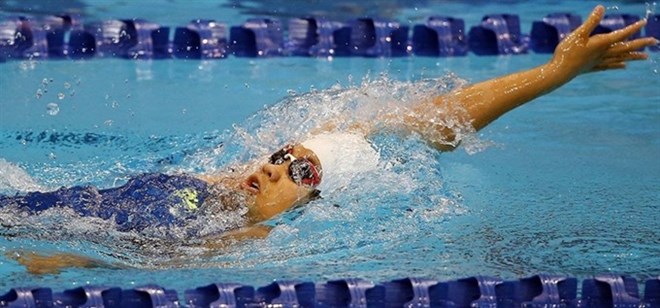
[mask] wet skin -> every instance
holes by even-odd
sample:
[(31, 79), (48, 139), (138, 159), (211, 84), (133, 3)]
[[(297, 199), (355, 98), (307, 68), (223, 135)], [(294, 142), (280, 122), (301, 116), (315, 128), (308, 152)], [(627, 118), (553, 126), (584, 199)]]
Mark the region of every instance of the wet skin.
[[(254, 203), (249, 205), (248, 217), (251, 223), (255, 223), (269, 219), (287, 210), (296, 205), (306, 202), (311, 198), (314, 188), (304, 185), (297, 184), (289, 175), (289, 166), (292, 162), (288, 160), (283, 163), (278, 165), (269, 163), (264, 164), (256, 171), (250, 175), (240, 184), (240, 188), (254, 197)], [(294, 145), (292, 155), (298, 159), (308, 159), (320, 170), (320, 161), (312, 151), (300, 145)]]

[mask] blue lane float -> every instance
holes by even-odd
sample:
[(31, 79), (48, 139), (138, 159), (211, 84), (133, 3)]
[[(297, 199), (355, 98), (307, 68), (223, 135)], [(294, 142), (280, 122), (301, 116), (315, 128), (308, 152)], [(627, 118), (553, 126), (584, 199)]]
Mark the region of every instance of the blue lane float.
[(527, 54), (528, 47), (524, 37), (522, 35), (520, 27), (519, 16), (512, 14), (494, 14), (492, 15), (486, 15), (482, 20), (481, 24), (471, 28), (468, 34), (468, 44), (471, 51), (478, 55)]
[(543, 18), (542, 21), (533, 21), (530, 37), (530, 48), (537, 53), (552, 53), (560, 41), (564, 39), (569, 34), (582, 24), (580, 16), (568, 13), (553, 13), (555, 14), (550, 14)]
[(465, 31), (465, 25), (462, 19), (443, 16), (433, 16), (428, 18), (426, 24), (422, 25), (416, 25), (413, 29), (411, 50), (414, 54), (420, 56), (464, 56), (468, 54), (468, 49)]
[[(395, 21), (377, 18), (360, 18), (345, 22), (329, 20), (323, 17), (306, 17), (289, 19), (285, 30), (279, 19), (257, 18), (249, 19), (241, 25), (229, 27), (222, 23), (211, 20), (195, 20), (184, 26), (175, 28), (172, 36), (170, 28), (139, 19), (117, 19), (83, 24), (79, 17), (70, 15), (56, 15), (37, 18), (22, 16), (7, 17), (0, 22), (0, 60), (61, 58), (84, 59), (99, 57), (115, 57), (131, 59), (220, 59), (232, 55), (239, 57), (305, 56), (318, 57), (353, 56), (371, 57), (426, 56), (464, 56), (470, 51), (477, 55), (511, 55), (524, 54), (531, 50), (538, 53), (551, 53), (560, 41), (581, 23), (581, 17), (568, 13), (554, 13), (546, 16), (540, 21), (534, 21), (529, 35), (521, 33), (519, 16), (512, 14), (494, 14), (484, 16), (480, 24), (473, 26), (465, 35), (465, 25), (463, 19), (446, 16), (430, 16), (424, 24), (412, 25), (412, 29)], [(628, 14), (612, 14), (604, 17), (594, 34), (616, 31), (639, 20), (639, 16)], [(644, 30), (645, 34), (660, 39), (660, 22), (657, 14), (648, 16), (648, 23)], [(652, 46), (650, 50), (657, 51), (659, 46)]]
[(350, 47), (351, 55), (369, 57), (391, 57), (404, 56), (408, 55), (408, 33), (409, 28), (401, 25), (397, 22), (388, 20), (369, 18), (362, 18), (351, 21), (350, 25)]
[(239, 26), (231, 27), (230, 32), (230, 44), (231, 54), (238, 57), (262, 57), (281, 56), (283, 53), (284, 40), (282, 27), (280, 21), (275, 19), (263, 18), (262, 19), (254, 18), (246, 21), (243, 25)]
[(169, 32), (169, 27), (163, 27), (157, 24), (141, 19), (133, 19), (131, 20), (122, 20), (126, 25), (129, 42), (122, 54), (125, 58), (132, 59), (157, 59), (168, 58), (170, 53)]
[[(645, 27), (645, 33), (647, 36), (651, 36), (659, 40), (660, 40), (660, 14), (656, 14), (654, 15), (650, 15), (647, 20), (647, 24)], [(653, 51), (660, 51), (660, 46), (656, 45), (649, 48)]]
[(660, 307), (660, 275), (654, 279), (650, 279), (646, 281), (644, 291), (645, 289), (644, 295), (643, 302), (648, 304), (650, 308), (651, 307)]
[(45, 35), (37, 26), (36, 22), (21, 16), (16, 16), (5, 19), (0, 24), (0, 59), (42, 58), (47, 56), (47, 49)]
[(288, 27), (288, 36), (285, 45), (285, 55), (294, 56), (329, 57), (336, 56), (350, 56), (350, 29), (348, 25), (341, 22), (328, 20), (321, 17), (307, 17), (305, 18), (296, 18), (289, 20)]
[[(174, 57), (182, 59), (217, 59), (226, 57), (228, 53), (228, 47), (227, 28), (225, 24), (217, 22), (214, 20), (193, 20), (185, 27), (179, 27), (175, 29), (174, 37), (171, 50)], [(163, 57), (167, 57), (167, 54), (163, 54)]]
[(15, 287), (0, 297), (0, 307), (264, 307), (268, 306), (289, 307), (499, 307), (660, 307), (660, 276), (646, 281), (644, 298), (640, 296), (637, 279), (623, 275), (605, 274), (582, 280), (580, 295), (578, 291), (578, 280), (569, 276), (540, 274), (531, 277), (507, 281), (494, 277), (478, 276), (449, 281), (439, 281), (423, 278), (407, 278), (378, 283), (356, 278), (341, 279), (316, 284), (311, 282), (284, 280), (274, 282), (266, 286), (258, 287), (233, 283), (217, 283), (184, 291), (181, 298), (176, 291), (154, 285), (150, 285), (129, 289), (122, 289), (118, 287), (85, 286), (59, 292), (43, 287)]
[(564, 276), (541, 274), (532, 277), (521, 279), (517, 281), (507, 281), (502, 283), (497, 286), (498, 301), (499, 307), (503, 308), (524, 306), (525, 307), (555, 307), (570, 306), (575, 304), (577, 299), (577, 279)]
[(47, 38), (48, 54), (49, 58), (61, 59), (67, 57), (69, 53), (69, 42), (66, 38), (66, 35), (75, 29), (82, 29), (82, 25), (79, 18), (77, 16), (69, 15), (59, 15), (55, 16), (46, 16), (44, 19), (44, 29), (47, 34)]

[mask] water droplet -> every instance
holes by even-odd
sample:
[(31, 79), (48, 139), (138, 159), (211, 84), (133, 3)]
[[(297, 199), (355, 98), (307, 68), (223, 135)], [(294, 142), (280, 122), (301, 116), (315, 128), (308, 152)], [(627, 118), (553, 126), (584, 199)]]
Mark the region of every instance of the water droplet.
[(48, 159), (54, 160), (58, 157), (54, 154), (56, 153), (51, 152), (52, 153), (49, 153), (48, 157), (50, 158)]
[(63, 100), (65, 98), (65, 94), (60, 92), (59, 94), (58, 92), (58, 99)]
[(244, 84), (245, 88), (250, 88), (250, 85), (247, 83)]
[(45, 77), (42, 81), (42, 85), (47, 85), (48, 83), (48, 79), (46, 78)]
[(119, 102), (115, 100), (114, 99), (111, 105), (112, 108), (118, 108), (119, 106)]
[(295, 96), (297, 94), (296, 91), (292, 90), (293, 89), (288, 89), (287, 92), (288, 95), (291, 96)]
[(72, 98), (75, 94), (76, 93), (75, 90), (72, 89), (69, 94)]
[(109, 100), (110, 96), (111, 95), (107, 94), (105, 96), (105, 100)]
[(54, 116), (58, 114), (60, 110), (58, 104), (54, 103), (50, 103), (46, 105), (47, 111), (47, 113), (52, 116)]
[(71, 85), (69, 82), (65, 82), (64, 84), (64, 88), (67, 89), (68, 89), (72, 86)]
[(130, 93), (126, 95), (127, 100), (129, 98), (131, 98), (131, 94)]
[(43, 91), (41, 89), (37, 89), (35, 96), (38, 100), (39, 99), (43, 96)]
[(104, 125), (108, 126), (112, 126), (113, 122), (112, 120), (106, 120), (105, 122), (104, 120)]

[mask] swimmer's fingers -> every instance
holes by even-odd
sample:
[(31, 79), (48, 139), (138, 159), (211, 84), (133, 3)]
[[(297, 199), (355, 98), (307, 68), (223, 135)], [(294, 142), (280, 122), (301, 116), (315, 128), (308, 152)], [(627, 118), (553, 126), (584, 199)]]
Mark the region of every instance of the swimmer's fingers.
[(647, 47), (659, 44), (657, 39), (650, 37), (642, 38), (631, 41), (623, 42), (616, 43), (612, 45), (608, 51), (605, 56), (609, 56), (618, 54), (640, 50)]
[(581, 26), (576, 29), (574, 33), (583, 38), (588, 38), (592, 32), (596, 29), (603, 17), (605, 10), (602, 5), (597, 5), (594, 9), (588, 18)]
[(605, 43), (611, 44), (624, 41), (632, 36), (636, 33), (640, 31), (640, 30), (646, 23), (646, 19), (642, 19), (637, 22), (626, 27), (609, 33), (593, 36), (596, 38), (602, 38)]
[(596, 72), (608, 70), (621, 69), (625, 69), (626, 67), (626, 63), (624, 62), (612, 62), (614, 63), (600, 64), (598, 65), (593, 68), (589, 71), (587, 72)]
[(604, 58), (601, 62), (601, 64), (604, 63), (623, 62), (632, 61), (645, 60), (648, 58), (648, 54), (641, 52), (632, 51), (630, 52), (622, 53)]
[(648, 58), (647, 54), (643, 52), (630, 52), (626, 53), (613, 56), (604, 58), (603, 60), (587, 72), (594, 72), (606, 70), (617, 69), (624, 69), (626, 66), (626, 62), (633, 61), (644, 60)]

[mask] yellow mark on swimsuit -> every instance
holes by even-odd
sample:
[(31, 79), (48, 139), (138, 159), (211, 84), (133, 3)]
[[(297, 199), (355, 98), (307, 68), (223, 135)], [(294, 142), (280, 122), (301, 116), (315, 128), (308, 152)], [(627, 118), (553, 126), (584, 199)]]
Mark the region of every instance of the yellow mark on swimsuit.
[(195, 190), (187, 188), (176, 191), (174, 194), (175, 196), (180, 197), (183, 201), (188, 210), (194, 210), (198, 209), (198, 194), (196, 190)]

